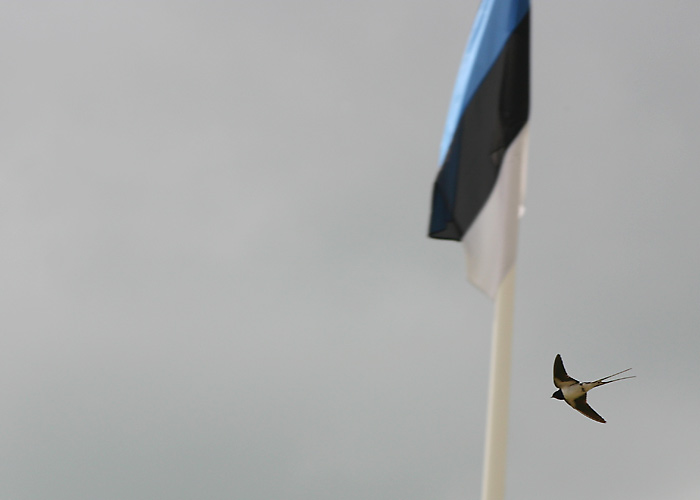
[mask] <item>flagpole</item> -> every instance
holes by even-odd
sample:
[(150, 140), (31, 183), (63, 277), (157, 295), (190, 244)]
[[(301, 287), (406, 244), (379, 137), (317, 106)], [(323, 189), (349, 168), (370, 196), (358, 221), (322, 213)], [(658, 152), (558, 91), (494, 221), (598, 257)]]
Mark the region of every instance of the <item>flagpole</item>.
[(486, 433), (482, 490), (482, 500), (503, 500), (505, 492), (507, 452), (509, 401), (513, 322), (514, 311), (515, 265), (513, 265), (498, 289), (495, 302), (494, 317), (491, 352), (489, 391), (487, 409)]

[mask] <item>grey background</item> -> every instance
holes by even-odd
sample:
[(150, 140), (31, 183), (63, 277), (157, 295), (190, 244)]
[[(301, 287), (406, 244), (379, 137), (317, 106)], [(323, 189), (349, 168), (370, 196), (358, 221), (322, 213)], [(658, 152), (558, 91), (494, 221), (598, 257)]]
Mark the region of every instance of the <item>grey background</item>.
[[(477, 6), (476, 0), (473, 1), (54, 2), (8, 1), (0, 3), (0, 313), (0, 500), (156, 499), (467, 499), (480, 495), (492, 303), (466, 282), (461, 246), (426, 238), (431, 188), (452, 85)], [(700, 499), (698, 369), (700, 309), (698, 213), (699, 3), (690, 1), (540, 1), (533, 4), (533, 87), (527, 208), (519, 248), (507, 499)], [(588, 400), (609, 422), (600, 426), (550, 398), (552, 361), (559, 352), (574, 377), (590, 380), (631, 366), (638, 378), (596, 390)]]

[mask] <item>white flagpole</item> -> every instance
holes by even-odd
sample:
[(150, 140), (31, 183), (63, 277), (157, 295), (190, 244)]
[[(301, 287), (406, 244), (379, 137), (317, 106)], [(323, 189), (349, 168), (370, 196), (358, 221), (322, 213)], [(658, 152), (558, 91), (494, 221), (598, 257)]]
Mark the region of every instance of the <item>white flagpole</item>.
[(513, 265), (498, 289), (495, 304), (490, 367), (490, 376), (487, 412), (486, 433), (482, 491), (482, 500), (503, 500), (505, 491), (507, 452), (508, 424), (512, 337), (514, 309), (515, 265)]

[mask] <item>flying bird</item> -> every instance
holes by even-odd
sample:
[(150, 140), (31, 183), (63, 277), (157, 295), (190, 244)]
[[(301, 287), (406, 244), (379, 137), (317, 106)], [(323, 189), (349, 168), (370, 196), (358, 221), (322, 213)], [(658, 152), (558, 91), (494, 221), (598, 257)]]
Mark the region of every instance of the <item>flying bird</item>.
[(598, 422), (602, 423), (606, 422), (599, 414), (590, 407), (586, 401), (587, 392), (596, 387), (613, 382), (630, 378), (634, 378), (634, 376), (628, 376), (610, 380), (607, 379), (631, 370), (630, 368), (602, 378), (592, 382), (581, 382), (570, 377), (565, 370), (561, 356), (557, 354), (554, 363), (553, 375), (554, 385), (559, 389), (550, 396), (556, 399), (563, 400), (572, 407), (584, 415)]

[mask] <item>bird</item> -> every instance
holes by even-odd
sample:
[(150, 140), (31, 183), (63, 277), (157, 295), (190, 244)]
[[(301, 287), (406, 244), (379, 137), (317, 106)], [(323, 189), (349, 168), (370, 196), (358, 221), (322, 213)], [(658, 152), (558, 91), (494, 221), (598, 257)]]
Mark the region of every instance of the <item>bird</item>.
[(587, 392), (596, 387), (618, 381), (636, 377), (634, 376), (628, 376), (610, 380), (606, 380), (631, 370), (630, 368), (602, 378), (592, 382), (581, 382), (570, 377), (566, 371), (560, 354), (557, 354), (554, 362), (553, 375), (554, 385), (559, 389), (550, 396), (559, 400), (563, 400), (573, 408), (592, 420), (602, 423), (607, 423), (601, 416), (589, 406), (586, 400), (587, 396)]

